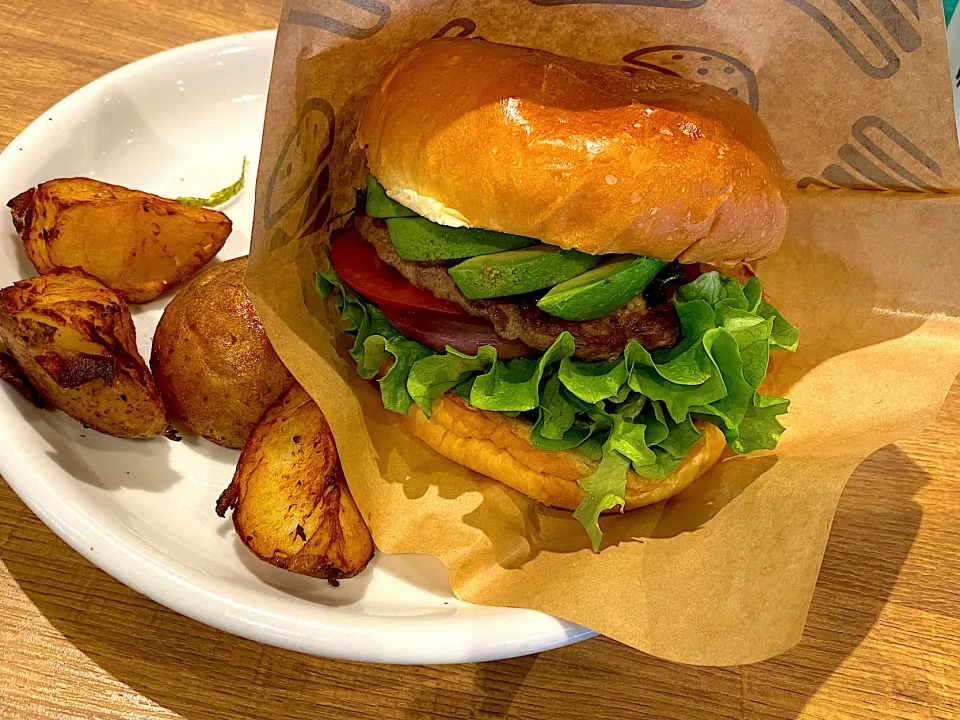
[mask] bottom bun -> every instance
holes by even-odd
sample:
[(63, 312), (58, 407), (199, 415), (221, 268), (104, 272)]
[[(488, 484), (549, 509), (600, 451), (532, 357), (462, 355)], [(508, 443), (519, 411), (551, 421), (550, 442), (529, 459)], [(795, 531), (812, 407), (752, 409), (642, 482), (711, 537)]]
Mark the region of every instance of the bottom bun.
[[(593, 473), (598, 465), (576, 451), (546, 451), (535, 448), (529, 443), (530, 423), (500, 414), (473, 408), (457, 396), (448, 394), (435, 402), (431, 419), (427, 419), (415, 405), (407, 417), (408, 427), (414, 435), (440, 454), (470, 469), (499, 481), (537, 501), (556, 508), (576, 509), (582, 500), (583, 492), (577, 481)], [(698, 423), (704, 434), (688, 453), (678, 468), (664, 480), (649, 480), (629, 471), (626, 488), (626, 510), (633, 509), (665, 500), (679, 493), (716, 464), (725, 446), (724, 436), (714, 425)]]

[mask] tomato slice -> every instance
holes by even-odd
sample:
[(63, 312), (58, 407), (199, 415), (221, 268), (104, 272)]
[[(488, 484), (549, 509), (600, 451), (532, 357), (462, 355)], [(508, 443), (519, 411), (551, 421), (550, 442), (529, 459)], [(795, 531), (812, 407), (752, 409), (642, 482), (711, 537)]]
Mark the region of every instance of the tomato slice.
[(442, 353), (448, 345), (463, 353), (474, 355), (480, 346), (491, 345), (497, 349), (499, 359), (505, 360), (532, 355), (535, 351), (521, 341), (504, 339), (497, 335), (490, 323), (483, 319), (470, 316), (453, 317), (430, 312), (402, 310), (382, 305), (381, 309), (388, 322), (407, 337)]
[(405, 310), (425, 310), (443, 315), (466, 316), (465, 312), (458, 305), (438, 298), (428, 291), (412, 284), (395, 269), (381, 260), (373, 247), (355, 230), (347, 230), (331, 243), (330, 258), (334, 269), (344, 282), (361, 295), (374, 302), (382, 308), (393, 308)]
[(392, 325), (406, 336), (442, 353), (448, 345), (464, 353), (475, 354), (481, 345), (490, 345), (496, 348), (500, 359), (507, 360), (532, 354), (534, 350), (520, 341), (504, 339), (498, 336), (489, 321), (471, 316), (456, 304), (438, 298), (428, 291), (413, 285), (394, 268), (380, 260), (374, 248), (354, 229), (343, 233), (332, 242), (330, 250), (331, 263), (343, 281), (361, 295), (376, 303)]

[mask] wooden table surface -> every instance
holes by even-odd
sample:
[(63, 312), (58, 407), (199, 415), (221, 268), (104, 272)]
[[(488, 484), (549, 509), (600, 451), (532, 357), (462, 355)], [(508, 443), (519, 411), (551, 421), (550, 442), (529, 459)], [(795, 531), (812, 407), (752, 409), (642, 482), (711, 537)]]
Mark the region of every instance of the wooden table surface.
[[(447, 667), (387, 667), (317, 659), (240, 640), (170, 612), (110, 578), (67, 547), (0, 481), (0, 717), (5, 718), (416, 718), (772, 718), (960, 718), (960, 385), (956, 384), (936, 422), (919, 437), (881, 450), (859, 467), (843, 495), (802, 642), (787, 654), (759, 665), (727, 669), (700, 669), (661, 662), (602, 638), (511, 661)], [(0, 0), (0, 148), (10, 142), (28, 123), (56, 101), (108, 71), (161, 49), (220, 35), (275, 25), (280, 0)]]

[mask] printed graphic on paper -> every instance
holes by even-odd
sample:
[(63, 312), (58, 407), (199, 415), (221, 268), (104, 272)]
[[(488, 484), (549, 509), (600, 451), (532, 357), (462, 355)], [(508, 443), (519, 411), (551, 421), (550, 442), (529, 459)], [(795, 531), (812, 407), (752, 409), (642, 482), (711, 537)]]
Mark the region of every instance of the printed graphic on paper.
[(783, 0), (804, 13), (826, 31), (830, 36), (864, 73), (873, 79), (885, 79), (891, 77), (899, 70), (903, 53), (912, 53), (920, 47), (922, 40), (919, 30), (919, 11), (918, 0), (862, 0), (858, 5), (849, 0)]
[(532, 4), (542, 6), (555, 6), (585, 4), (624, 5), (634, 6), (664, 8), (691, 9), (703, 6), (709, 0), (529, 0)]
[(840, 188), (864, 190), (887, 190), (913, 192), (943, 192), (941, 166), (932, 158), (887, 121), (875, 116), (864, 116), (855, 122), (851, 132), (854, 143), (846, 143), (839, 148), (837, 162), (829, 164), (822, 172), (819, 178), (805, 177), (798, 181), (797, 186), (803, 188), (813, 185), (829, 188)]
[(665, 74), (706, 83), (723, 89), (747, 103), (757, 112), (759, 105), (759, 96), (756, 75), (744, 62), (730, 55), (708, 48), (691, 45), (660, 45), (632, 51), (621, 59), (629, 65), (649, 69)]
[(438, 30), (432, 37), (435, 38), (447, 37), (454, 38), (463, 38), (472, 37), (482, 39), (479, 35), (474, 34), (476, 30), (477, 26), (475, 22), (468, 18), (462, 17), (451, 20)]
[(288, 136), (268, 181), (264, 211), (265, 225), (271, 239), (271, 248), (284, 244), (293, 237), (318, 231), (329, 218), (331, 201), (329, 196), (330, 170), (327, 160), (335, 142), (335, 120), (333, 106), (323, 98), (311, 98), (301, 108), (296, 127)]
[(297, 9), (291, 9), (286, 19), (287, 23), (317, 28), (338, 35), (352, 39), (362, 39), (370, 37), (380, 31), (389, 19), (391, 12), (389, 6), (379, 0), (338, 0), (359, 9), (370, 15), (372, 22), (369, 26), (360, 27), (319, 13)]

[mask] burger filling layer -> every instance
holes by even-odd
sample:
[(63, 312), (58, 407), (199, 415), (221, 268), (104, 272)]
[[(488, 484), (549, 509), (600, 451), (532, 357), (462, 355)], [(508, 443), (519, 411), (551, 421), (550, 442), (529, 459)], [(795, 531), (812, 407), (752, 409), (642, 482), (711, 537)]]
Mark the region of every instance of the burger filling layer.
[(437, 226), (388, 198), (375, 179), (368, 179), (366, 215), (357, 213), (354, 227), (332, 240), (329, 268), (317, 273), (317, 289), (326, 297), (336, 289), (335, 305), (354, 344), (350, 352), (362, 377), (378, 381), (385, 409), (406, 414), (415, 403), (429, 418), (434, 401), (452, 391), (474, 407), (529, 420), (531, 445), (544, 450), (579, 452), (597, 462), (595, 473), (579, 481), (585, 497), (575, 513), (598, 549), (601, 537), (598, 519), (602, 511), (623, 505), (628, 471), (653, 480), (669, 477), (703, 433), (693, 420), (714, 423), (737, 454), (775, 448), (783, 429), (777, 417), (787, 411), (788, 400), (759, 393), (772, 350), (796, 350), (799, 332), (763, 296), (759, 279), (750, 276), (745, 283), (714, 271), (635, 256), (597, 257), (540, 245), (533, 239), (488, 231)]
[[(356, 219), (356, 227), (363, 238), (373, 246), (381, 260), (397, 270), (411, 283), (457, 305), (472, 316), (487, 319), (501, 338), (520, 341), (533, 349), (543, 351), (550, 347), (561, 332), (571, 332), (576, 342), (576, 357), (589, 360), (611, 360), (620, 356), (630, 340), (635, 340), (648, 349), (673, 346), (678, 338), (678, 327), (676, 315), (663, 290), (664, 283), (659, 281), (650, 293), (639, 292), (623, 306), (599, 318), (583, 321), (569, 321), (550, 315), (539, 308), (536, 303), (545, 293), (531, 293), (509, 297), (471, 300), (464, 295), (449, 272), (455, 261), (409, 261), (400, 257), (383, 222), (364, 215)], [(664, 274), (663, 278), (675, 282), (683, 277), (681, 270), (672, 275)]]

